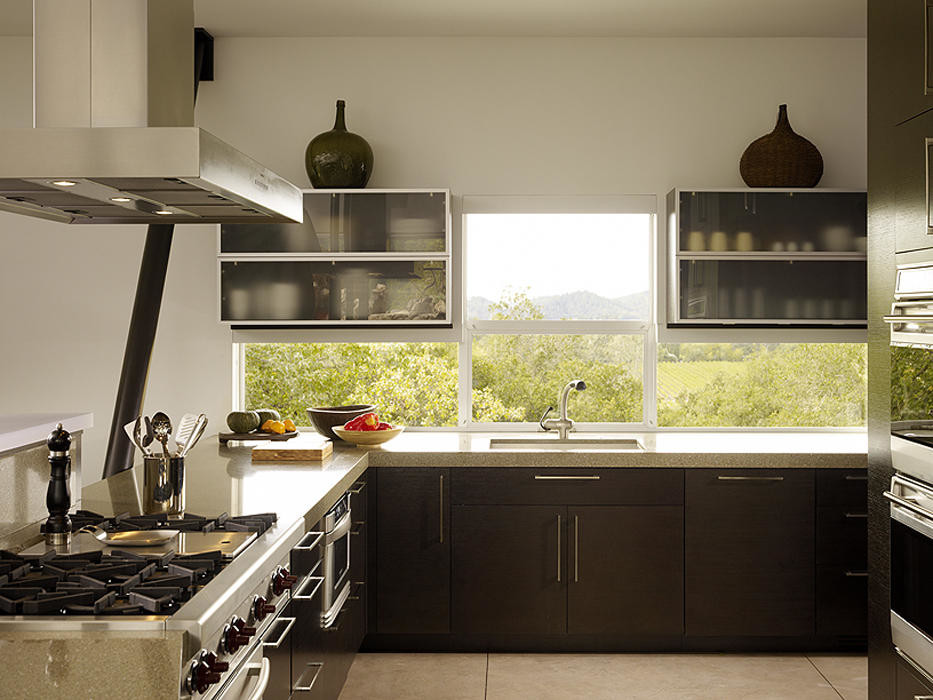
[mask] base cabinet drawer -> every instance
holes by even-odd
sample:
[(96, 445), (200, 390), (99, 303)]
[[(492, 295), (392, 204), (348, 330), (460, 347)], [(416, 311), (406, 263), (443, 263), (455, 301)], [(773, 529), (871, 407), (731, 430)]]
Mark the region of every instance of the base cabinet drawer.
[(839, 565), (858, 570), (865, 570), (867, 566), (867, 510), (852, 509), (838, 506), (817, 508), (816, 534), (816, 565)]

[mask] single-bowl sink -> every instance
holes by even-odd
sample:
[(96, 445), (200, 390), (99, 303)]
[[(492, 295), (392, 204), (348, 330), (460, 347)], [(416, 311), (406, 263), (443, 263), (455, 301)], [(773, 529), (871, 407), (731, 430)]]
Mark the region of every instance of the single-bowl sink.
[(555, 437), (541, 435), (543, 436), (496, 438), (490, 439), (490, 449), (520, 449), (571, 450), (575, 449), (617, 451), (644, 451), (644, 446), (635, 438), (586, 437), (578, 436), (562, 440)]

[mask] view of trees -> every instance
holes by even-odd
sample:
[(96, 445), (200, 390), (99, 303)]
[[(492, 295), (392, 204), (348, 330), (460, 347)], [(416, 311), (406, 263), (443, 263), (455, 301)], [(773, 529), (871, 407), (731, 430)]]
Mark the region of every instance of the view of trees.
[[(866, 420), (866, 348), (860, 344), (671, 344), (658, 348), (658, 418), (660, 426), (863, 426)], [(249, 408), (273, 407), (302, 426), (308, 424), (305, 407), (373, 403), (386, 421), (419, 426), (455, 426), (457, 422), (458, 352), (455, 343), (325, 343), (305, 344), (273, 343), (246, 345), (246, 403)], [(582, 422), (641, 422), (643, 418), (643, 349), (641, 336), (622, 335), (491, 334), (476, 336), (472, 348), (472, 420), (480, 422), (537, 422), (545, 408), (556, 403), (561, 388), (570, 378), (584, 378), (589, 389), (572, 397), (572, 418)], [(509, 292), (498, 302), (488, 304), (488, 318), (515, 320), (542, 319), (543, 309), (521, 292)]]

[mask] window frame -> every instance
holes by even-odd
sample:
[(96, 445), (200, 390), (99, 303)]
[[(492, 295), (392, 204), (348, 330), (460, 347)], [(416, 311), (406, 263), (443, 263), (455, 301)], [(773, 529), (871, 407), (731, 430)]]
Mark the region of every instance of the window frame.
[[(538, 424), (531, 422), (482, 422), (472, 420), (472, 352), (474, 339), (486, 335), (626, 335), (642, 337), (642, 420), (638, 422), (577, 422), (574, 427), (580, 432), (641, 432), (657, 430), (657, 393), (655, 388), (657, 371), (657, 256), (658, 252), (657, 199), (654, 195), (557, 196), (536, 195), (532, 196), (490, 195), (491, 196), (463, 196), (460, 214), (460, 310), (462, 321), (462, 334), (458, 349), (458, 429), (469, 432), (525, 432), (538, 429)], [(468, 216), (478, 214), (637, 214), (649, 216), (648, 268), (649, 314), (646, 320), (525, 320), (519, 321), (471, 320), (467, 318), (468, 301), (467, 278), (469, 236), (468, 231)]]

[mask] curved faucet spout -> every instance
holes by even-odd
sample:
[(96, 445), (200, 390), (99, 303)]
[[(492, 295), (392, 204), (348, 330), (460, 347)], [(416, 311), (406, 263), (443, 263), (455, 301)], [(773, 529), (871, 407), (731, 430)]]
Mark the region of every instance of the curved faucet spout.
[(574, 428), (574, 421), (568, 418), (568, 405), (569, 395), (572, 390), (581, 391), (586, 390), (586, 384), (583, 380), (577, 379), (569, 382), (563, 389), (560, 396), (559, 407), (559, 417), (552, 419), (546, 419), (547, 411), (541, 421), (541, 427), (546, 430), (557, 429), (561, 440), (567, 439), (569, 432)]

